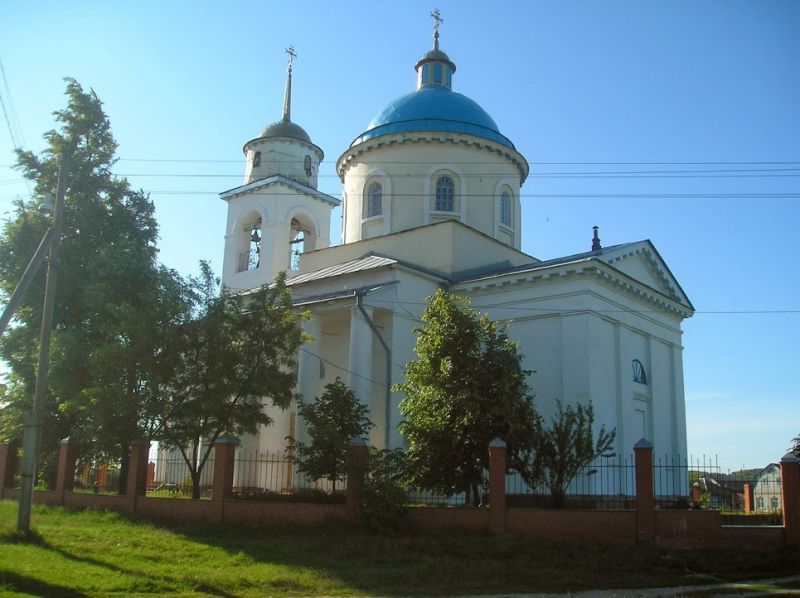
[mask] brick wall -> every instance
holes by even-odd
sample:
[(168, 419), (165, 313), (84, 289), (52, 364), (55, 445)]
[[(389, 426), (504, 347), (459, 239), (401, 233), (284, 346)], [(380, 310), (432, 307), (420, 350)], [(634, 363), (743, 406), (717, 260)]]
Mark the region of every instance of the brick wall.
[[(409, 508), (408, 527), (417, 532), (452, 533), (462, 531), (508, 533), (540, 538), (629, 543), (645, 542), (674, 547), (719, 546), (759, 546), (772, 548), (800, 545), (800, 460), (787, 454), (781, 462), (784, 526), (722, 526), (721, 514), (716, 511), (660, 510), (654, 506), (652, 482), (652, 447), (647, 442), (636, 444), (637, 490), (636, 509), (624, 511), (522, 508), (508, 508), (505, 503), (505, 445), (495, 441), (490, 449), (490, 506), (486, 508)], [(211, 501), (146, 497), (148, 442), (132, 445), (127, 493), (119, 496), (75, 493), (71, 492), (75, 461), (75, 446), (65, 441), (60, 447), (58, 478), (55, 491), (35, 491), (34, 498), (36, 502), (79, 508), (107, 509), (184, 522), (220, 522), (262, 528), (281, 526), (313, 527), (332, 523), (351, 524), (358, 519), (358, 489), (363, 485), (363, 470), (355, 467), (348, 472), (348, 486), (345, 505), (250, 501), (233, 498), (231, 491), (235, 440), (221, 439), (217, 451)], [(7, 473), (15, 466), (16, 451), (0, 442), (0, 481), (9, 479)], [(367, 447), (363, 443), (354, 445), (355, 463), (363, 463)], [(0, 497), (18, 499), (19, 491), (8, 487), (0, 483)]]

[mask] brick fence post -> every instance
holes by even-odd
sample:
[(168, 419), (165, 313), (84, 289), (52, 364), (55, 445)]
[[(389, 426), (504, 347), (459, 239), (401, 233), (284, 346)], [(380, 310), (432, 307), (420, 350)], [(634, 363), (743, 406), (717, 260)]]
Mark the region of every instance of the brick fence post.
[(745, 482), (743, 486), (744, 508), (745, 513), (752, 513), (754, 510), (753, 506), (754, 502), (754, 497), (752, 484), (749, 482)]
[(131, 513), (135, 513), (137, 509), (137, 502), (146, 495), (147, 485), (147, 467), (150, 445), (150, 441), (142, 440), (131, 443), (129, 448), (130, 452), (129, 465), (126, 492), (127, 503), (126, 510)]
[(489, 444), (489, 528), (492, 533), (501, 534), (506, 533), (506, 444), (502, 439), (496, 438)]
[(214, 461), (211, 497), (212, 503), (216, 505), (217, 514), (220, 522), (224, 522), (224, 504), (226, 500), (232, 499), (235, 461), (235, 453), (238, 443), (237, 438), (227, 437), (219, 437), (214, 444)]
[(782, 509), (784, 524), (784, 545), (793, 547), (800, 546), (800, 459), (792, 453), (788, 453), (780, 460)]
[(72, 492), (74, 485), (76, 454), (77, 456), (77, 443), (67, 438), (60, 440), (59, 448), (58, 465), (56, 483), (56, 490), (58, 497), (59, 504), (64, 504), (64, 493)]
[(637, 542), (653, 542), (655, 538), (655, 502), (653, 482), (653, 444), (643, 438), (634, 445), (635, 459)]
[(366, 441), (361, 438), (352, 438), (350, 445), (350, 462), (347, 475), (347, 486), (345, 498), (346, 506), (353, 520), (357, 519), (360, 513), (361, 501), (361, 493), (364, 486), (368, 454), (368, 447)]
[(4, 497), (4, 489), (12, 486), (18, 460), (17, 455), (18, 447), (17, 442), (0, 442), (0, 500)]

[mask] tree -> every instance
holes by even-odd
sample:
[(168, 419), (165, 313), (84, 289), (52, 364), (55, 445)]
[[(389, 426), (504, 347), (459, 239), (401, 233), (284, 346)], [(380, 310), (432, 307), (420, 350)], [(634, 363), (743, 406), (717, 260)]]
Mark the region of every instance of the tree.
[(798, 435), (792, 440), (793, 444), (793, 448), (790, 448), (790, 452), (795, 453), (793, 454), (799, 457), (800, 457), (800, 435)]
[[(59, 154), (68, 154), (70, 164), (65, 203), (65, 226), (62, 236), (51, 354), (51, 367), (44, 426), (45, 443), (52, 444), (66, 435), (83, 442), (84, 450), (105, 458), (125, 458), (129, 441), (146, 433), (142, 428), (143, 396), (149, 394), (149, 368), (160, 341), (157, 337), (163, 322), (171, 320), (173, 305), (160, 294), (167, 288), (174, 288), (172, 273), (157, 265), (157, 229), (152, 202), (143, 191), (133, 191), (127, 181), (111, 175), (117, 146), (101, 103), (94, 91), (85, 91), (75, 80), (67, 79), (67, 107), (54, 115), (61, 128), (46, 133), (47, 146), (40, 156), (28, 151), (17, 151), (18, 167), (34, 183), (37, 197), (56, 187)], [(0, 355), (10, 367), (9, 385), (2, 397), (2, 434), (6, 439), (20, 438), (23, 414), (30, 409), (34, 385), (45, 276), (42, 269), (16, 314), (14, 323), (0, 343)], [(15, 215), (4, 224), (0, 241), (0, 292), (10, 295), (49, 224), (49, 218), (38, 212), (39, 198), (17, 202)]]
[(335, 382), (326, 385), (324, 393), (312, 403), (298, 402), (298, 412), (308, 427), (309, 443), (299, 442), (290, 437), (288, 452), (293, 452), (298, 464), (298, 471), (309, 476), (312, 480), (326, 479), (332, 484), (332, 492), (336, 491), (336, 483), (346, 476), (351, 439), (365, 437), (373, 425), (370, 420), (368, 407), (360, 402), (352, 391), (338, 377)]
[(202, 262), (200, 277), (192, 280), (192, 316), (171, 331), (166, 352), (175, 363), (167, 392), (157, 413), (158, 427), (157, 437), (165, 447), (178, 450), (189, 468), (193, 486), (193, 498), (200, 498), (200, 477), (216, 440), (221, 436), (255, 433), (259, 425), (270, 425), (272, 420), (264, 410), (266, 400), (280, 408), (287, 408), (294, 398), (295, 371), (295, 355), (302, 341), (301, 330), (282, 273), (274, 282), (244, 296), (234, 295), (225, 288), (221, 289), (208, 264)]
[(480, 488), (485, 485), (489, 445), (494, 438), (501, 438), (507, 443), (510, 467), (515, 468), (520, 464), (518, 457), (535, 442), (540, 422), (525, 380), (530, 372), (523, 369), (517, 344), (510, 340), (505, 328), (476, 313), (465, 300), (439, 290), (429, 301), (422, 318), (424, 326), (416, 329), (418, 335), (415, 349), (419, 359), (407, 363), (404, 381), (395, 387), (406, 394), (400, 406), (403, 417), (400, 430), (408, 442), (406, 457), (412, 486), (448, 495), (465, 492), (470, 503), (477, 505), (480, 501)]
[[(586, 406), (580, 405), (563, 407), (560, 400), (557, 404), (557, 413), (552, 419), (550, 427), (542, 430), (534, 447), (535, 452), (525, 455), (526, 466), (522, 468), (522, 477), (531, 487), (542, 479), (550, 491), (554, 507), (559, 508), (564, 504), (566, 488), (582, 468), (588, 465), (597, 458), (614, 456), (613, 447), (616, 434), (615, 430), (608, 432), (602, 425), (596, 441), (593, 436), (594, 413), (591, 402)], [(596, 471), (589, 471), (586, 475), (593, 475)]]

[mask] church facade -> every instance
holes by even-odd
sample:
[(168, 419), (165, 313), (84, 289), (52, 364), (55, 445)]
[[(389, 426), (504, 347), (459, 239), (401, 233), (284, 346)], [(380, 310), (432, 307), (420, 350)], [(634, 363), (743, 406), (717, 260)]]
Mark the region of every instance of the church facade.
[[(325, 385), (340, 377), (368, 407), (375, 425), (368, 442), (378, 448), (404, 446), (399, 431), (401, 394), (390, 390), (402, 378), (406, 362), (415, 358), (414, 345), (426, 299), (440, 288), (469, 298), (473, 307), (496, 321), (509, 322), (509, 336), (519, 342), (538, 409), (548, 421), (558, 401), (569, 404), (593, 402), (597, 425), (616, 430), (616, 452), (626, 456), (641, 437), (653, 442), (657, 455), (686, 456), (686, 430), (682, 361), (682, 321), (693, 314), (693, 306), (652, 243), (648, 239), (602, 248), (596, 231), (587, 252), (542, 261), (521, 251), (521, 190), (530, 169), (527, 161), (479, 104), (452, 89), (457, 65), (440, 48), (436, 29), (433, 47), (416, 64), (416, 90), (388, 104), (338, 158), (335, 165), (343, 186), (342, 200), (317, 191), (317, 175), (324, 153), (291, 118), (291, 59), (282, 119), (245, 144), (245, 184), (220, 194), (228, 207), (222, 282), (233, 291), (246, 293), (286, 270), (294, 302), (313, 316), (304, 326), (312, 339), (300, 349), (297, 390), (306, 402), (320, 395)], [(283, 451), (286, 437), (306, 438), (302, 424), (291, 410), (273, 412), (274, 425), (242, 441), (244, 451)], [(344, 213), (341, 244), (330, 246), (331, 211), (341, 204)]]

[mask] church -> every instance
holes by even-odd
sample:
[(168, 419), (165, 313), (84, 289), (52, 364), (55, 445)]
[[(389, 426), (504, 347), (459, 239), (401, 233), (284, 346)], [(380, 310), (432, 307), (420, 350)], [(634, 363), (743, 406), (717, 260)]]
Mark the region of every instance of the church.
[[(390, 102), (336, 159), (336, 170), (343, 186), (341, 199), (318, 191), (317, 178), (324, 152), (291, 117), (292, 57), (291, 47), (282, 117), (244, 145), (245, 173), (242, 185), (219, 194), (228, 205), (222, 282), (232, 291), (244, 293), (272, 281), (279, 272), (286, 271), (293, 302), (313, 316), (303, 325), (311, 338), (301, 349), (298, 358), (297, 392), (308, 402), (321, 394), (325, 385), (340, 377), (369, 408), (374, 425), (368, 443), (379, 448), (403, 447), (399, 431), (401, 394), (390, 390), (403, 376), (406, 362), (415, 359), (414, 345), (426, 299), (439, 289), (468, 298), (475, 309), (492, 319), (509, 323), (509, 337), (519, 342), (525, 368), (536, 372), (528, 380), (537, 408), (548, 422), (557, 404), (594, 404), (595, 425), (617, 430), (615, 452), (627, 456), (642, 437), (653, 443), (656, 455), (683, 456), (687, 455), (681, 324), (695, 310), (652, 242), (643, 240), (603, 247), (597, 231), (587, 231), (587, 251), (543, 261), (521, 251), (521, 189), (530, 171), (529, 163), (481, 105), (454, 90), (456, 64), (440, 47), (437, 19), (432, 46), (416, 63), (416, 89)], [(241, 441), (243, 450), (257, 452), (284, 451), (286, 436), (305, 440), (302, 422), (289, 410), (271, 412), (275, 424)], [(341, 205), (344, 214), (340, 244), (331, 246), (331, 210)]]

